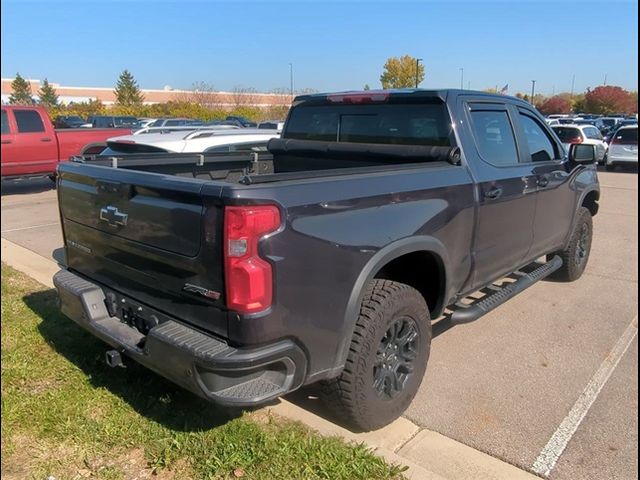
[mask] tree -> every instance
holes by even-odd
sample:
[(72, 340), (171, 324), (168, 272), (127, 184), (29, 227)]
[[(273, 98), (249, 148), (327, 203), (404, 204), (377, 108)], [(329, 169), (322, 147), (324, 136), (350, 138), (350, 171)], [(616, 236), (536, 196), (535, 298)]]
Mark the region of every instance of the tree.
[(114, 92), (116, 96), (116, 105), (122, 107), (138, 107), (142, 105), (144, 98), (136, 81), (131, 73), (125, 69), (120, 75)]
[(637, 106), (631, 93), (617, 86), (599, 86), (589, 91), (585, 95), (584, 106), (587, 113), (605, 114), (620, 113), (635, 113)]
[(214, 107), (219, 108), (221, 104), (219, 93), (217, 94), (213, 85), (203, 81), (193, 83), (193, 85), (186, 101), (195, 103), (200, 106), (212, 108)]
[(12, 92), (9, 98), (9, 103), (12, 104), (29, 105), (33, 104), (32, 94), (30, 82), (27, 81), (17, 73), (15, 79), (11, 84)]
[(365, 84), (363, 90), (367, 91), (370, 90), (370, 86), (367, 84)]
[(543, 115), (556, 114), (567, 114), (571, 112), (571, 102), (565, 97), (560, 95), (556, 95), (548, 99), (541, 104), (538, 109)]
[(424, 65), (419, 65), (417, 59), (409, 55), (405, 55), (401, 57), (392, 57), (388, 58), (385, 64), (383, 73), (380, 77), (381, 84), (384, 89), (393, 88), (405, 88), (414, 87), (425, 79), (425, 70)]
[(232, 97), (233, 103), (235, 108), (242, 106), (249, 106), (257, 104), (257, 93), (255, 89), (251, 87), (235, 86), (232, 93)]
[(59, 100), (55, 89), (51, 85), (45, 77), (43, 84), (38, 92), (39, 99), (39, 103), (48, 108), (53, 108), (58, 106)]

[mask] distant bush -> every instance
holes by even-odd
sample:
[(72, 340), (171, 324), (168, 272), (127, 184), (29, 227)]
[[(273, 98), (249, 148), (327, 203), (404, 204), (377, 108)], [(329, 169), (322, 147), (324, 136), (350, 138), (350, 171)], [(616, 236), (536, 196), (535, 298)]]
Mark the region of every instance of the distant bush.
[(131, 115), (139, 118), (146, 117), (150, 118), (169, 117), (183, 117), (197, 119), (207, 122), (214, 120), (224, 120), (228, 115), (242, 116), (252, 121), (259, 122), (264, 120), (285, 119), (289, 109), (288, 105), (276, 105), (268, 107), (259, 107), (243, 105), (225, 109), (221, 107), (208, 107), (197, 103), (185, 101), (174, 101), (149, 105), (131, 106), (106, 106), (99, 101), (93, 100), (89, 102), (75, 103), (48, 108), (50, 116), (54, 118), (59, 115), (78, 115), (86, 119), (89, 115)]

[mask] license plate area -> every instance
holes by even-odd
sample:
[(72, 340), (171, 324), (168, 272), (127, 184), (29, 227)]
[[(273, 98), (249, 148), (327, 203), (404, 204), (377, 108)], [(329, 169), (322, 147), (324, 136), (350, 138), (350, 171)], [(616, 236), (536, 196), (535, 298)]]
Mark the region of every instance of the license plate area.
[(105, 299), (106, 306), (110, 316), (118, 318), (121, 322), (138, 331), (145, 336), (148, 334), (150, 329), (168, 320), (168, 317), (130, 298), (111, 290), (104, 289)]

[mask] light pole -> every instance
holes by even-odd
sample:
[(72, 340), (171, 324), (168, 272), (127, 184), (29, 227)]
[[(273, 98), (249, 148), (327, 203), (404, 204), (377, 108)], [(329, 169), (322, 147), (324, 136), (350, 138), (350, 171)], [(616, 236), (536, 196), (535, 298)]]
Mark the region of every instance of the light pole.
[(415, 88), (418, 88), (419, 82), (419, 62), (423, 60), (420, 58), (416, 58), (416, 71), (415, 84)]
[(571, 97), (572, 99), (574, 94), (575, 78), (575, 73), (572, 77), (571, 90)]
[(464, 68), (460, 68), (459, 70), (460, 70), (460, 88), (462, 91), (463, 87), (464, 71)]
[(532, 80), (532, 84), (531, 99), (531, 105), (535, 106), (534, 104), (535, 86), (536, 80)]
[(291, 63), (289, 63), (290, 69), (290, 91), (291, 99), (293, 100), (294, 89), (293, 76), (293, 64)]

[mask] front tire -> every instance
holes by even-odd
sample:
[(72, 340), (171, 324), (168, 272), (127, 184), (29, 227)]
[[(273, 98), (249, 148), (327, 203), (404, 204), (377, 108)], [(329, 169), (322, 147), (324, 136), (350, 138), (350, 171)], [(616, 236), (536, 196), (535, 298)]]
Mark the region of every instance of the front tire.
[(593, 234), (593, 225), (591, 212), (586, 207), (580, 207), (577, 220), (575, 224), (567, 247), (563, 250), (552, 254), (548, 256), (549, 259), (558, 254), (563, 261), (562, 267), (555, 272), (552, 277), (562, 281), (569, 282), (574, 281), (580, 278), (584, 272), (589, 258)]
[(403, 413), (416, 395), (425, 372), (430, 350), (431, 336), (431, 323), (428, 307), (422, 295), (415, 289), (402, 283), (386, 280), (374, 280), (369, 285), (364, 296), (343, 372), (339, 377), (324, 382), (323, 397), (328, 406), (349, 424), (363, 431), (375, 430), (390, 423)]

